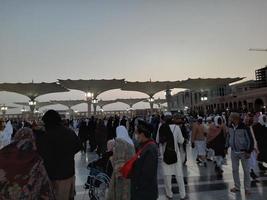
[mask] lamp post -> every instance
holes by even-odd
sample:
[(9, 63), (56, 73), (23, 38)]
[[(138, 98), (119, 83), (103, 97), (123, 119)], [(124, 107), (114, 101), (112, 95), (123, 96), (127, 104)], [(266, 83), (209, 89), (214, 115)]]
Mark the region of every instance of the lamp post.
[(36, 102), (34, 99), (31, 99), (29, 102), (29, 106), (31, 111), (30, 116), (31, 119), (35, 118), (34, 117), (34, 111), (37, 103)]
[(74, 110), (74, 118), (77, 119), (79, 112), (78, 110)]
[(23, 113), (27, 111), (25, 107), (24, 106), (21, 110), (22, 114)]
[(92, 100), (94, 111), (94, 115), (96, 115), (96, 112), (98, 100), (95, 98)]
[(90, 92), (86, 92), (85, 96), (86, 98), (87, 104), (88, 106), (87, 117), (90, 117), (91, 113), (91, 107), (93, 95), (94, 94)]
[(25, 114), (27, 111), (27, 109), (23, 106), (22, 110), (21, 108), (22, 118), (25, 118)]
[(100, 111), (102, 118), (104, 115), (104, 111), (103, 106), (100, 106)]
[(165, 92), (166, 102), (167, 100), (167, 108), (169, 113), (171, 110), (172, 105), (171, 107), (172, 101), (172, 91), (169, 89), (168, 88)]
[[(206, 104), (204, 103), (208, 101), (208, 97), (205, 95), (201, 95), (200, 99), (202, 103), (203, 102), (205, 106)], [(206, 108), (204, 105), (204, 109), (205, 115), (207, 113)], [(212, 112), (214, 113), (214, 109)]]
[(8, 109), (8, 107), (4, 105), (2, 105), (1, 108), (2, 115), (5, 120), (5, 116)]
[(134, 110), (132, 105), (131, 104), (129, 109), (127, 109), (130, 113), (131, 118), (133, 118), (133, 112)]
[(152, 116), (153, 113), (153, 107), (154, 101), (155, 101), (153, 97), (149, 97), (148, 101), (150, 105), (150, 110)]
[(29, 106), (32, 113), (34, 113), (34, 112), (36, 105), (36, 101), (34, 100), (30, 100), (29, 102)]
[(35, 108), (34, 113), (38, 119), (40, 112), (37, 108), (36, 110)]

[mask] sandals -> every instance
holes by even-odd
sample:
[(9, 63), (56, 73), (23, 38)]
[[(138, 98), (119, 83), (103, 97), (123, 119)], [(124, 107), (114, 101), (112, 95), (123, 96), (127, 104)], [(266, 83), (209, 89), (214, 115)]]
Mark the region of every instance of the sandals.
[(230, 189), (231, 192), (234, 193), (240, 192), (240, 190), (234, 187), (235, 188)]

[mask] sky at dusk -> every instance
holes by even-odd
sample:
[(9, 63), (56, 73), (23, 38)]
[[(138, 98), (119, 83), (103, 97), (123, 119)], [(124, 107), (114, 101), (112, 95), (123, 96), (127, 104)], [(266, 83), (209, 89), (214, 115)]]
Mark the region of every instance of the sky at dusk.
[[(197, 78), (234, 77), (239, 76), (253, 79), (255, 69), (263, 67), (267, 64), (267, 52), (250, 52), (248, 48), (267, 48), (267, 0), (138, 0), (0, 0), (0, 82), (39, 82), (43, 81), (50, 82), (60, 79), (97, 79), (124, 78), (129, 81), (166, 80), (183, 80), (189, 78)], [(69, 93), (46, 95), (37, 99), (41, 101), (56, 99), (79, 99), (84, 98), (83, 92), (73, 91)], [(124, 92), (117, 90), (107, 92), (101, 95), (101, 99), (111, 99), (125, 97), (147, 97), (143, 94), (132, 92)], [(29, 101), (24, 97), (15, 93), (0, 92), (0, 102), (10, 105), (16, 101)], [(105, 109), (123, 109), (127, 108), (125, 104), (108, 105)], [(135, 108), (146, 108), (148, 104), (140, 103)], [(86, 105), (74, 108), (80, 110), (86, 110)], [(53, 106), (57, 109), (65, 109), (61, 106)], [(155, 97), (164, 97), (163, 92)]]

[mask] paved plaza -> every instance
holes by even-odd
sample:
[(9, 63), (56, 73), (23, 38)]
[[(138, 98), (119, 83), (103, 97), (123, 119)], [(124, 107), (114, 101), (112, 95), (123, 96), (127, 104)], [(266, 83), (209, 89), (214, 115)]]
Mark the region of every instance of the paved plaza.
[[(215, 175), (214, 169), (214, 165), (212, 162), (208, 162), (207, 168), (203, 167), (200, 167), (195, 163), (193, 158), (195, 158), (194, 153), (189, 149), (187, 166), (184, 168), (184, 172), (186, 185), (186, 189), (188, 196), (190, 200), (267, 200), (267, 174), (260, 174), (259, 183), (252, 183), (252, 193), (248, 198), (244, 194), (244, 190), (241, 190), (241, 193), (234, 194), (228, 191), (233, 187), (233, 180), (231, 172), (231, 162), (229, 158), (227, 164), (223, 166), (224, 173), (223, 178), (220, 178)], [(86, 167), (89, 162), (97, 158), (97, 157), (94, 153), (82, 154), (80, 153), (76, 155), (76, 187), (77, 193), (76, 200), (85, 200), (89, 199), (88, 195), (88, 191), (83, 189), (83, 185), (86, 181), (88, 173)], [(159, 200), (166, 200), (163, 180), (162, 170), (159, 163), (158, 181), (159, 195)], [(178, 186), (175, 180), (173, 180), (173, 191), (175, 195), (173, 199), (179, 199), (179, 193)], [(242, 183), (243, 177), (240, 165), (240, 171), (241, 175), (240, 177)], [(161, 163), (161, 159), (159, 158), (159, 159)]]

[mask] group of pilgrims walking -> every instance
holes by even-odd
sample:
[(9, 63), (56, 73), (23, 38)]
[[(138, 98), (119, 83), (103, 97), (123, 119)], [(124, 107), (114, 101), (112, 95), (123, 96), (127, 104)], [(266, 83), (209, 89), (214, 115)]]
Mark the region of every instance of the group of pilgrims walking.
[(27, 200), (45, 199), (68, 200), (75, 198), (75, 156), (79, 151), (83, 154), (96, 154), (99, 159), (105, 159), (109, 163), (111, 180), (104, 199), (111, 200), (158, 200), (158, 171), (162, 170), (166, 199), (174, 199), (172, 188), (172, 181), (175, 175), (179, 189), (179, 199), (183, 200), (188, 198), (184, 173), (184, 169), (188, 164), (188, 157), (193, 155), (196, 163), (189, 164), (195, 164), (208, 170), (208, 166), (213, 166), (218, 179), (223, 177), (224, 169), (223, 165), (229, 164), (227, 158), (231, 160), (234, 184), (230, 191), (234, 193), (240, 192), (241, 186), (239, 175), (239, 165), (241, 161), (244, 177), (244, 189), (246, 196), (251, 194), (251, 181), (257, 182), (260, 173), (266, 173), (267, 153), (267, 124), (266, 115), (262, 113), (234, 113), (205, 116), (193, 116), (167, 112), (160, 115), (142, 116), (131, 118), (117, 116), (106, 118), (100, 118), (94, 117), (76, 120), (62, 120), (60, 115), (55, 110), (48, 110), (40, 121), (32, 121), (0, 120), (0, 200), (16, 199)]

